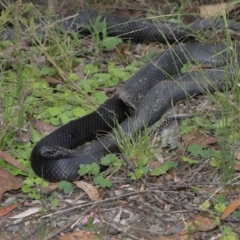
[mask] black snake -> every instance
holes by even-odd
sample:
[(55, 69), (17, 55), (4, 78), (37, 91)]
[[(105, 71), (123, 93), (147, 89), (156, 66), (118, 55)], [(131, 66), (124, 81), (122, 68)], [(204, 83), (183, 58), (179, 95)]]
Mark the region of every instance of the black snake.
[[(115, 132), (110, 130), (116, 126), (116, 122), (121, 123), (121, 127), (126, 133), (131, 134), (153, 124), (162, 117), (165, 112), (175, 103), (192, 95), (200, 93), (211, 92), (217, 89), (222, 91), (226, 86), (226, 78), (234, 78), (234, 71), (229, 68), (218, 68), (227, 65), (237, 63), (240, 59), (240, 46), (232, 50), (224, 43), (211, 43), (205, 44), (194, 43), (190, 44), (170, 46), (168, 50), (158, 54), (148, 63), (141, 68), (128, 82), (118, 89), (116, 94), (102, 105), (94, 112), (86, 116), (68, 123), (47, 136), (37, 143), (32, 152), (30, 161), (33, 169), (37, 175), (53, 182), (61, 180), (77, 180), (79, 165), (97, 161), (109, 152), (119, 152), (118, 147), (114, 139)], [(77, 31), (85, 34), (89, 34), (89, 27), (97, 17), (106, 23), (109, 36), (117, 36), (137, 42), (154, 41), (172, 43), (193, 36), (194, 32), (224, 27), (239, 32), (240, 24), (235, 22), (227, 22), (222, 19), (212, 20), (199, 20), (188, 25), (172, 23), (158, 23), (152, 20), (129, 19), (109, 14), (101, 14), (91, 11), (81, 11), (73, 17), (62, 16), (61, 24), (65, 32)], [(188, 62), (210, 64), (214, 69), (195, 71), (184, 74), (179, 74), (181, 67)], [(112, 131), (87, 145), (82, 145), (88, 141), (95, 139), (99, 133), (104, 133)], [(5, 35), (8, 39), (12, 38), (12, 31), (8, 30)], [(43, 28), (39, 27), (36, 31), (41, 34), (45, 34)], [(237, 62), (231, 62), (234, 58)]]

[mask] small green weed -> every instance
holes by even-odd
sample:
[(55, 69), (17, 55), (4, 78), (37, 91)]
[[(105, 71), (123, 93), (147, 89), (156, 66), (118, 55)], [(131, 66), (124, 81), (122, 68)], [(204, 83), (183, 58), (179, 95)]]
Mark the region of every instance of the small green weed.
[(108, 27), (106, 22), (107, 21), (101, 18), (103, 17), (100, 16), (98, 17), (97, 17), (95, 21), (91, 23), (91, 25), (89, 28), (90, 32), (92, 32), (92, 37), (96, 45), (96, 49), (98, 53), (105, 49), (111, 50), (116, 48), (117, 45), (123, 42), (121, 38), (115, 37), (108, 37), (107, 33), (107, 29)]
[(188, 118), (183, 120), (180, 127), (180, 135), (183, 135), (198, 131), (201, 131), (203, 128), (205, 132), (210, 131), (216, 129), (215, 125), (208, 119), (204, 117), (200, 116), (195, 116), (197, 117)]
[(164, 174), (171, 169), (176, 168), (178, 164), (176, 162), (172, 162), (171, 161), (163, 163), (160, 167), (155, 169), (151, 171), (151, 175), (154, 176), (159, 176)]
[(37, 177), (36, 178), (34, 173), (31, 174), (29, 174), (29, 175), (23, 182), (22, 192), (28, 194), (29, 197), (33, 199), (41, 199), (42, 195), (42, 193), (37, 190), (39, 189), (35, 186), (38, 186), (45, 187), (49, 185), (49, 183), (41, 178)]
[(108, 172), (114, 172), (118, 170), (124, 163), (123, 160), (119, 159), (115, 154), (109, 154), (104, 157), (101, 160), (99, 164), (95, 162), (90, 164), (80, 164), (80, 168), (78, 172), (80, 176), (88, 175), (93, 176), (93, 180), (94, 184), (98, 185), (103, 188), (107, 188), (106, 187), (110, 188), (112, 185), (111, 181), (110, 180), (105, 178), (104, 175), (105, 177), (106, 172), (100, 172), (100, 165), (109, 167), (107, 171)]
[(220, 240), (238, 240), (238, 236), (234, 233), (232, 228), (228, 226), (223, 226), (222, 229), (222, 237), (221, 235)]
[(70, 194), (73, 190), (73, 188), (72, 183), (66, 181), (62, 181), (58, 183), (58, 188), (64, 192), (64, 194)]

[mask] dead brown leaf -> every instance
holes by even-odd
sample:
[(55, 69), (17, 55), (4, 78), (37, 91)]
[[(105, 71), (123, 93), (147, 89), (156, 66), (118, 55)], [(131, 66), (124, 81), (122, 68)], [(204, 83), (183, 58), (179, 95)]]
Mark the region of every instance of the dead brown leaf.
[(50, 133), (56, 130), (56, 128), (51, 125), (44, 122), (35, 118), (31, 115), (29, 115), (28, 118), (31, 124), (42, 134), (47, 133), (45, 132)]
[(216, 226), (214, 222), (214, 219), (207, 215), (196, 215), (194, 218), (186, 222), (186, 224), (183, 230), (182, 229), (179, 233), (172, 236), (166, 237), (157, 237), (152, 239), (155, 240), (194, 240), (194, 238), (193, 236), (189, 236), (188, 231), (189, 233), (189, 226), (191, 226), (197, 231), (209, 231), (215, 228)]
[(4, 169), (0, 169), (0, 177), (1, 175), (0, 182), (0, 200), (2, 199), (3, 195), (6, 191), (19, 189), (22, 185), (22, 181), (18, 178), (12, 175), (11, 173)]
[(78, 239), (85, 240), (99, 240), (99, 236), (93, 233), (87, 231), (81, 230), (74, 232), (60, 237), (60, 240), (74, 240)]
[(240, 199), (235, 199), (225, 210), (221, 216), (221, 219), (224, 219), (237, 209), (240, 205)]
[(57, 189), (58, 185), (58, 183), (52, 183), (48, 186), (41, 187), (41, 192), (44, 193), (49, 193)]
[(8, 206), (0, 208), (0, 217), (7, 215), (7, 214), (19, 206), (21, 203), (14, 203), (16, 204), (12, 204)]
[(0, 158), (1, 158), (6, 162), (20, 169), (25, 172), (28, 172), (28, 170), (22, 165), (13, 157), (7, 153), (5, 152), (0, 151)]
[(191, 219), (186, 222), (186, 226), (185, 227), (179, 234), (188, 234), (189, 230), (189, 227), (192, 226), (195, 230), (196, 231), (210, 231), (216, 228), (215, 219), (213, 218), (208, 214), (204, 214), (200, 215), (196, 215)]
[(211, 17), (216, 17), (221, 15), (225, 15), (225, 14), (230, 12), (231, 11), (235, 8), (236, 4), (232, 3), (220, 3), (216, 4), (208, 5), (203, 5), (199, 7), (200, 13), (200, 17), (203, 18), (207, 19)]
[(46, 78), (46, 82), (54, 84), (62, 84), (64, 83), (60, 80), (47, 76)]
[(92, 185), (86, 182), (82, 181), (73, 182), (75, 183), (75, 184), (85, 192), (86, 192), (88, 196), (92, 201), (96, 201), (100, 199), (100, 195), (97, 189)]
[(41, 211), (41, 207), (32, 207), (28, 209), (27, 210), (20, 213), (14, 216), (12, 216), (9, 218), (16, 219), (21, 219), (32, 215)]
[(196, 215), (192, 220), (187, 222), (187, 226), (192, 225), (198, 230), (201, 231), (210, 231), (216, 228), (215, 219), (211, 217), (211, 216), (207, 214), (206, 215), (202, 215), (198, 214), (200, 215)]
[(203, 147), (207, 147), (209, 145), (213, 144), (217, 142), (217, 138), (208, 136), (207, 135), (195, 134), (188, 134), (183, 137), (183, 140), (186, 147), (191, 144), (195, 144), (200, 146)]
[(235, 152), (235, 158), (238, 160), (240, 160), (240, 148), (237, 148)]
[(236, 171), (240, 171), (240, 162), (238, 160), (235, 165), (235, 169)]

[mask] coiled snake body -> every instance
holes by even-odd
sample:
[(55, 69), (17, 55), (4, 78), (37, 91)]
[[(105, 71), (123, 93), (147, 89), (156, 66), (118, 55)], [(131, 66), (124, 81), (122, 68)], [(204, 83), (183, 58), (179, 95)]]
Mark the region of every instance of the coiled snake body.
[[(105, 135), (98, 140), (86, 145), (81, 145), (87, 141), (95, 139), (99, 133), (110, 131), (115, 126), (116, 120), (125, 132), (131, 134), (153, 124), (170, 108), (172, 104), (194, 94), (214, 91), (216, 89), (221, 90), (226, 87), (225, 81), (227, 76), (231, 78), (235, 75), (232, 69), (216, 68), (228, 64), (229, 60), (233, 59), (233, 54), (239, 53), (240, 49), (238, 46), (233, 52), (224, 44), (208, 44), (192, 43), (194, 44), (180, 45), (171, 47), (164, 52), (157, 54), (150, 62), (145, 65), (122, 87), (118, 89), (116, 95), (112, 98), (108, 100), (94, 112), (82, 118), (72, 121), (45, 137), (37, 143), (32, 152), (30, 161), (32, 167), (36, 174), (48, 180), (53, 182), (65, 179), (70, 181), (78, 179), (78, 169), (79, 165), (97, 161), (109, 151), (112, 152), (120, 151), (114, 140), (114, 132)], [(102, 19), (106, 21), (109, 35), (119, 36), (137, 41), (148, 41), (173, 42), (190, 36), (194, 31), (198, 31), (225, 26), (227, 23), (220, 19), (213, 21), (207, 20), (197, 21), (187, 26), (176, 24), (157, 24), (151, 20), (132, 20), (121, 17), (110, 15), (102, 15)], [(73, 18), (61, 21), (65, 31), (76, 31), (89, 32), (87, 27), (99, 15), (95, 12), (89, 11), (82, 11)], [(215, 68), (203, 71), (195, 71), (185, 74), (179, 74), (181, 67), (188, 62), (209, 64)], [(239, 32), (240, 28), (239, 23), (231, 22), (227, 22), (228, 28)], [(11, 38), (11, 32), (8, 32), (7, 37)]]

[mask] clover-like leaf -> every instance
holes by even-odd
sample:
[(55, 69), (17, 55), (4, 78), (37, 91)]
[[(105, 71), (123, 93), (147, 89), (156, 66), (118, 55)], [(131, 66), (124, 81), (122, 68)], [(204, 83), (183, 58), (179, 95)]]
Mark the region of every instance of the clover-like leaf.
[(100, 168), (98, 164), (96, 163), (93, 163), (89, 164), (80, 164), (80, 168), (78, 172), (81, 176), (89, 174), (93, 175), (97, 175), (100, 171)]
[(66, 181), (62, 181), (58, 183), (58, 187), (59, 189), (64, 191), (65, 194), (68, 194), (72, 192), (73, 191), (73, 187), (71, 183)]
[(93, 182), (97, 185), (101, 186), (103, 188), (108, 187), (109, 189), (112, 185), (111, 181), (108, 179), (106, 179), (101, 176), (96, 176), (95, 178), (94, 176)]
[(177, 167), (177, 163), (175, 162), (169, 161), (171, 162), (166, 162), (162, 164), (159, 168), (157, 168), (152, 171), (151, 170), (151, 175), (154, 176), (159, 176), (164, 174), (169, 170), (173, 168), (176, 168)]

